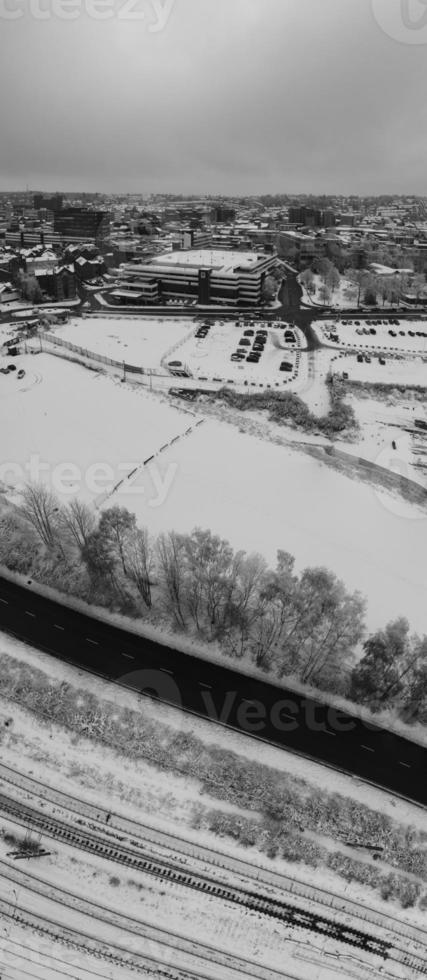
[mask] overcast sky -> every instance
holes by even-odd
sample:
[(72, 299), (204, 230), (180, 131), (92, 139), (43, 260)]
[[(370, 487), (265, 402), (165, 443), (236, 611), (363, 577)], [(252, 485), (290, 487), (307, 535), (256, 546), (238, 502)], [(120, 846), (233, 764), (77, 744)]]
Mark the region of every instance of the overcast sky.
[[(403, 192), (427, 194), (427, 37), (402, 29), (397, 41), (377, 24), (381, 0), (157, 0), (156, 8), (164, 7), (163, 30), (152, 0), (132, 0), (135, 12), (146, 12), (145, 20), (128, 20), (124, 0), (102, 0), (115, 6), (115, 15), (101, 22), (88, 15), (89, 0), (52, 0), (36, 0), (47, 19), (26, 13), (14, 20), (4, 19), (4, 11), (27, 11), (31, 0), (0, 0), (0, 72), (2, 79), (0, 142), (0, 189), (23, 188), (146, 192), (157, 191), (234, 194), (280, 192), (370, 193)], [(427, 0), (385, 0), (386, 4), (414, 3), (425, 14)], [(80, 13), (73, 22), (58, 16), (58, 11)]]

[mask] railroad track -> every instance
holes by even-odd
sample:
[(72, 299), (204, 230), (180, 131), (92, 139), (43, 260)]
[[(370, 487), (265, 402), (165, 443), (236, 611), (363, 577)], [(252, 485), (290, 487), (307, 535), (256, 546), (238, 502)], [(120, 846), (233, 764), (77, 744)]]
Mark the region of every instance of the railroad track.
[[(0, 898), (0, 915), (3, 909), (10, 922), (20, 922), (43, 934), (46, 930), (46, 924), (54, 929), (52, 936), (68, 945), (68, 933), (77, 933), (82, 947), (99, 958), (103, 957), (102, 949), (119, 949), (123, 957), (126, 952), (127, 959), (122, 963), (129, 968), (129, 957), (134, 958), (130, 964), (141, 976), (141, 962), (149, 960), (166, 967), (165, 975), (176, 980), (199, 980), (213, 976), (206, 968), (206, 964), (218, 966), (228, 971), (225, 975), (232, 980), (230, 971), (235, 971), (238, 980), (243, 976), (260, 980), (298, 980), (287, 972), (263, 965), (253, 960), (186, 937), (172, 931), (137, 919), (69, 892), (19, 869), (0, 862), (2, 876), (20, 889), (19, 898), (21, 905)], [(70, 917), (76, 912), (84, 916), (85, 922), (100, 923), (109, 927), (109, 941), (72, 928)], [(66, 926), (52, 918), (50, 914), (32, 911), (40, 904), (40, 898), (53, 902), (68, 910), (68, 922)], [(125, 934), (125, 942), (123, 946), (120, 935), (115, 938), (112, 929), (117, 929)], [(27, 907), (23, 908), (22, 889), (28, 892)], [(142, 952), (135, 951), (135, 942), (142, 943)]]
[[(389, 913), (385, 914), (369, 907), (337, 895), (320, 888), (306, 885), (281, 873), (263, 868), (215, 849), (207, 847), (173, 834), (164, 832), (122, 817), (61, 791), (51, 788), (29, 776), (25, 776), (0, 763), (0, 780), (31, 794), (39, 800), (47, 801), (64, 809), (75, 819), (76, 815), (103, 824), (102, 828), (88, 827), (124, 843), (128, 840), (133, 845), (140, 846), (153, 845), (165, 851), (173, 850), (185, 858), (240, 876), (255, 883), (257, 888), (277, 888), (320, 907), (350, 917), (363, 923), (362, 929), (376, 926), (404, 939), (415, 943), (424, 948), (427, 960), (426, 930), (403, 922)], [(129, 840), (129, 835), (140, 840)]]
[(303, 929), (325, 936), (339, 942), (375, 955), (383, 959), (387, 959), (393, 947), (391, 943), (350, 926), (342, 924), (322, 915), (301, 909), (296, 905), (239, 887), (232, 887), (195, 872), (187, 872), (175, 865), (152, 857), (140, 856), (125, 847), (110, 843), (92, 834), (72, 828), (63, 822), (39, 813), (0, 794), (0, 813), (49, 837), (132, 869), (199, 892), (251, 911), (255, 911), (289, 926)]

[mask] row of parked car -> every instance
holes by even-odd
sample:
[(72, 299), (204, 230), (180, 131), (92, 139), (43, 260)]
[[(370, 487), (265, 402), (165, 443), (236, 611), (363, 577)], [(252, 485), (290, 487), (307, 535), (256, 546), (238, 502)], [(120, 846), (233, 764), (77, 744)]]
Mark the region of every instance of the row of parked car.
[(196, 338), (201, 339), (205, 339), (208, 334), (210, 330), (211, 324), (209, 321), (204, 321), (198, 329), (195, 334)]
[[(357, 360), (360, 364), (364, 362), (369, 364), (372, 360), (371, 356), (368, 354), (364, 354), (361, 353), (357, 354)], [(386, 363), (386, 359), (381, 355), (378, 359), (380, 365), (384, 366)]]
[[(249, 363), (258, 363), (264, 351), (268, 336), (268, 330), (259, 328), (258, 330), (249, 329), (245, 330), (239, 342), (237, 350), (231, 355), (230, 360), (234, 362), (245, 360)], [(249, 351), (244, 348), (251, 348)]]

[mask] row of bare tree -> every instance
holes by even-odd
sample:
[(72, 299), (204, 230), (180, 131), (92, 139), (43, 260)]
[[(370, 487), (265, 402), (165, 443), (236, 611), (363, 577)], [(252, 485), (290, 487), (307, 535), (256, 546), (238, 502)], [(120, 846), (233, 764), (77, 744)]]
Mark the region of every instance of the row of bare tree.
[(270, 568), (262, 556), (234, 550), (229, 543), (208, 530), (194, 529), (189, 535), (170, 531), (153, 539), (146, 529), (138, 528), (135, 515), (120, 507), (107, 508), (99, 516), (92, 507), (75, 498), (63, 507), (43, 484), (30, 484), (23, 490), (20, 516), (33, 528), (44, 551), (55, 556), (59, 564), (79, 562), (90, 583), (110, 597), (122, 600), (131, 595), (137, 602), (137, 614), (168, 616), (176, 631), (195, 633), (208, 642), (218, 644), (222, 651), (234, 658), (249, 657), (257, 667), (281, 677), (291, 674), (307, 684), (344, 694), (376, 710), (396, 704), (407, 720), (419, 719), (427, 722), (427, 638), (411, 637), (407, 620), (398, 620), (364, 641), (362, 658), (359, 653), (365, 636), (365, 601), (359, 593), (350, 594), (333, 573), (324, 568), (309, 568), (297, 575), (293, 556), (279, 550), (275, 569)]

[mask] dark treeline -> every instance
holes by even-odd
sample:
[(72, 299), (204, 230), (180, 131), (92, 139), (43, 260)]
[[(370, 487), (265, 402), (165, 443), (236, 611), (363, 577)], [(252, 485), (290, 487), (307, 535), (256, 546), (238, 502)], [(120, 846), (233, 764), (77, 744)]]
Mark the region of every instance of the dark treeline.
[(278, 678), (291, 677), (322, 690), (341, 695), (374, 711), (392, 707), (403, 721), (427, 723), (427, 637), (412, 636), (406, 619), (398, 619), (366, 639), (364, 598), (358, 593), (350, 594), (341, 581), (327, 568), (308, 568), (297, 574), (293, 556), (279, 549), (275, 568), (269, 567), (261, 555), (234, 551), (230, 544), (210, 531), (196, 528), (189, 534), (166, 532), (153, 539), (146, 529), (139, 528), (134, 515), (122, 507), (112, 507), (100, 513), (76, 498), (64, 506), (43, 484), (29, 484), (23, 492), (21, 506), (7, 509), (0, 520), (0, 561), (9, 568), (71, 595), (131, 617), (142, 617), (154, 624), (166, 624), (178, 632), (196, 634), (207, 643), (215, 643), (227, 657), (243, 660)]
[(356, 432), (358, 427), (357, 421), (352, 407), (344, 401), (345, 389), (340, 383), (333, 383), (329, 378), (329, 390), (331, 403), (329, 411), (325, 416), (318, 417), (312, 413), (306, 403), (297, 395), (291, 392), (280, 393), (272, 391), (240, 394), (228, 388), (224, 388), (217, 392), (213, 392), (209, 397), (213, 400), (219, 399), (231, 407), (243, 411), (264, 410), (268, 412), (270, 420), (277, 423), (292, 424), (306, 432), (316, 432), (332, 437), (337, 434)]

